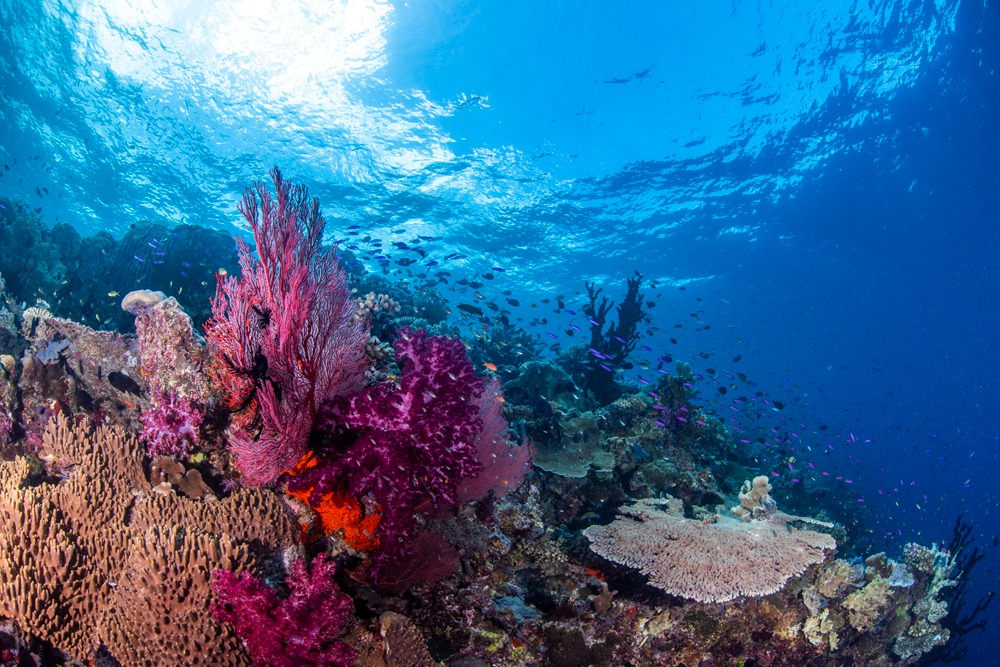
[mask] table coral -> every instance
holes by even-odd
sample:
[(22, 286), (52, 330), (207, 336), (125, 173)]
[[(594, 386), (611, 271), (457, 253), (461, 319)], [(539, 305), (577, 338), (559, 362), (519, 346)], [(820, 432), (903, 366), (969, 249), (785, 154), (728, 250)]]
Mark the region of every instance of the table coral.
[(827, 534), (790, 528), (780, 523), (738, 521), (721, 517), (708, 521), (695, 521), (660, 509), (656, 500), (644, 500), (623, 509), (621, 518), (605, 526), (591, 526), (584, 531), (596, 553), (614, 562), (636, 568), (650, 577), (650, 584), (671, 594), (704, 602), (724, 602), (738, 598), (768, 595), (780, 589), (788, 579), (803, 572), (809, 565), (824, 561), (826, 551), (836, 548), (835, 540)]

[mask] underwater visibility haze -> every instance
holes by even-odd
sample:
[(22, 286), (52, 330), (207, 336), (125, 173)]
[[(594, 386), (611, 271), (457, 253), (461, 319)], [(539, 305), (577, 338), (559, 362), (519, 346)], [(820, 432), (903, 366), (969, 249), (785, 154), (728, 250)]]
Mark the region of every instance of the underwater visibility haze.
[(505, 2), (346, 0), (0, 0), (0, 665), (871, 665), (992, 664), (1000, 438), (1000, 8), (990, 0), (895, 0), (800, 2)]

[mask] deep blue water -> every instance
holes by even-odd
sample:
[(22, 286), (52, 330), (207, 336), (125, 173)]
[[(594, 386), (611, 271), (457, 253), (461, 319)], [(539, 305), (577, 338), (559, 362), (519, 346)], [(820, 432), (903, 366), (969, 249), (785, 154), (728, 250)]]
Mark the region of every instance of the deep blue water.
[[(562, 295), (578, 307), (584, 280), (596, 280), (617, 298), (634, 269), (644, 274), (658, 332), (642, 342), (706, 371), (745, 375), (785, 409), (767, 409), (754, 425), (733, 400), (746, 386), (721, 396), (709, 382), (702, 394), (740, 428), (799, 433), (796, 470), (779, 470), (787, 481), (809, 462), (842, 478), (836, 488), (866, 516), (872, 547), (897, 554), (905, 541), (946, 541), (959, 512), (971, 520), (990, 559), (978, 568), (973, 594), (986, 592), (997, 556), (1000, 374), (1000, 10), (994, 2), (897, 2), (513, 3), (417, 2), (296, 3), (279, 14), (276, 2), (103, 2), (0, 0), (0, 160), (11, 167), (0, 180), (0, 196), (25, 198), (50, 222), (67, 221), (86, 234), (103, 228), (119, 233), (141, 218), (199, 223), (237, 231), (235, 204), (244, 187), (274, 164), (320, 197), (336, 238), (353, 223), (380, 238), (442, 237), (424, 248), (457, 278), (497, 270), (488, 297), (510, 288), (523, 304), (518, 314), (562, 338), (573, 318), (540, 301)], [(987, 664), (988, 634), (979, 634), (966, 664)], [(469, 296), (456, 285), (446, 292), (456, 304)]]

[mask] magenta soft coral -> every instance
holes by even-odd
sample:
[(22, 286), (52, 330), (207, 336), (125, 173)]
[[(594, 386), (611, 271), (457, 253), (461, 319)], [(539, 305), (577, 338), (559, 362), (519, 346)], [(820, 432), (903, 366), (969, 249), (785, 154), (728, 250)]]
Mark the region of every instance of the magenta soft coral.
[(352, 599), (341, 592), (334, 581), (336, 564), (322, 553), (313, 560), (311, 571), (307, 571), (304, 559), (291, 563), (288, 582), (291, 592), (287, 599), (280, 600), (274, 590), (261, 580), (248, 573), (238, 576), (226, 570), (215, 571), (212, 586), (220, 600), (212, 608), (216, 617), (234, 627), (236, 633), (245, 644), (256, 667), (305, 667), (310, 665), (337, 666), (354, 664), (355, 652), (340, 640), (344, 626), (354, 610)]
[(325, 224), (316, 199), (309, 200), (306, 188), (289, 184), (275, 167), (270, 173), (276, 190), (273, 198), (266, 185), (260, 182), (246, 192), (239, 208), (253, 230), (257, 257), (245, 243), (239, 242), (241, 277), (220, 278), (206, 332), (213, 351), (215, 374), (230, 407), (237, 413), (231, 435), (231, 448), (247, 485), (268, 485), (302, 456), (321, 407), (333, 399), (361, 389), (368, 364), (364, 349), (370, 335), (365, 321), (351, 321), (356, 309), (334, 250), (321, 248)]
[(380, 547), (369, 575), (376, 581), (388, 574), (411, 553), (410, 545), (417, 532), (417, 516), (454, 508), (458, 503), (458, 483), (481, 472), (475, 442), (482, 428), (478, 405), (484, 389), (483, 380), (477, 377), (460, 340), (443, 337), (428, 337), (424, 331), (415, 332), (407, 327), (400, 330), (394, 346), (402, 374), (398, 388), (387, 385), (370, 388), (333, 403), (325, 426), (334, 434), (328, 447), (316, 452), (322, 463), (288, 482), (291, 490), (311, 489), (317, 500), (325, 493), (338, 492), (357, 497), (370, 497), (381, 507)]
[(154, 396), (150, 407), (141, 414), (142, 436), (150, 456), (169, 455), (187, 456), (199, 442), (199, 435), (204, 415), (202, 409), (189, 398), (178, 396), (176, 392), (168, 390)]

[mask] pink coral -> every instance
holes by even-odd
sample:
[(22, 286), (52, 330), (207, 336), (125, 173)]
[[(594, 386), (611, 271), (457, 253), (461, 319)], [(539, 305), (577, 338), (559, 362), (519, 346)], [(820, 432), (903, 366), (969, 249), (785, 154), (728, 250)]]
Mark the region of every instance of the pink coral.
[(173, 390), (155, 395), (151, 407), (141, 414), (142, 430), (142, 438), (146, 445), (147, 453), (151, 456), (170, 455), (187, 456), (198, 443), (200, 430), (204, 415), (202, 409), (191, 400), (177, 395)]
[(483, 381), (477, 377), (460, 340), (446, 337), (429, 337), (424, 330), (415, 332), (407, 327), (400, 329), (394, 345), (402, 371), (399, 386), (382, 385), (362, 391), (333, 403), (325, 428), (333, 435), (329, 443), (315, 452), (321, 462), (288, 482), (288, 489), (294, 492), (311, 489), (311, 501), (315, 506), (326, 493), (335, 492), (358, 498), (372, 497), (381, 513), (378, 535), (381, 546), (371, 572), (374, 580), (391, 575), (409, 556), (419, 523), (417, 517), (453, 509), (458, 504), (457, 489), (460, 482), (481, 472), (474, 443), (483, 426), (478, 417)]
[(210, 393), (202, 371), (205, 353), (203, 344), (195, 336), (191, 320), (174, 298), (166, 298), (159, 292), (134, 291), (123, 299), (122, 308), (136, 315), (140, 362), (139, 373), (147, 384), (150, 396), (150, 406), (144, 407), (141, 417), (143, 427), (142, 436), (150, 455), (187, 455), (200, 443), (202, 422), (208, 409)]
[(352, 599), (341, 592), (334, 581), (336, 565), (322, 553), (315, 558), (309, 572), (303, 560), (294, 561), (290, 567), (289, 585), (292, 591), (287, 599), (280, 601), (274, 590), (261, 580), (248, 573), (239, 577), (227, 570), (216, 570), (212, 586), (220, 600), (212, 609), (216, 617), (234, 627), (237, 634), (243, 641), (257, 667), (305, 667), (311, 665), (336, 666), (354, 664), (355, 652), (340, 640), (343, 629), (353, 610)]
[(206, 332), (213, 351), (216, 378), (227, 396), (227, 403), (237, 414), (231, 440), (232, 451), (247, 484), (268, 485), (306, 453), (307, 441), (322, 406), (335, 398), (357, 391), (364, 385), (364, 372), (368, 366), (364, 350), (369, 338), (367, 323), (351, 319), (356, 310), (334, 250), (321, 248), (325, 223), (316, 199), (309, 200), (306, 188), (289, 184), (276, 168), (270, 171), (276, 191), (274, 197), (261, 181), (246, 191), (239, 209), (253, 229), (257, 258), (243, 241), (238, 242), (242, 277), (220, 277)]
[(482, 427), (474, 442), (481, 471), (475, 476), (462, 480), (457, 491), (458, 501), (462, 503), (484, 499), (492, 492), (496, 498), (502, 498), (519, 487), (524, 477), (531, 470), (531, 451), (527, 442), (512, 447), (509, 436), (509, 425), (503, 414), (502, 394), (499, 381), (494, 378), (486, 383), (479, 401), (479, 417)]

